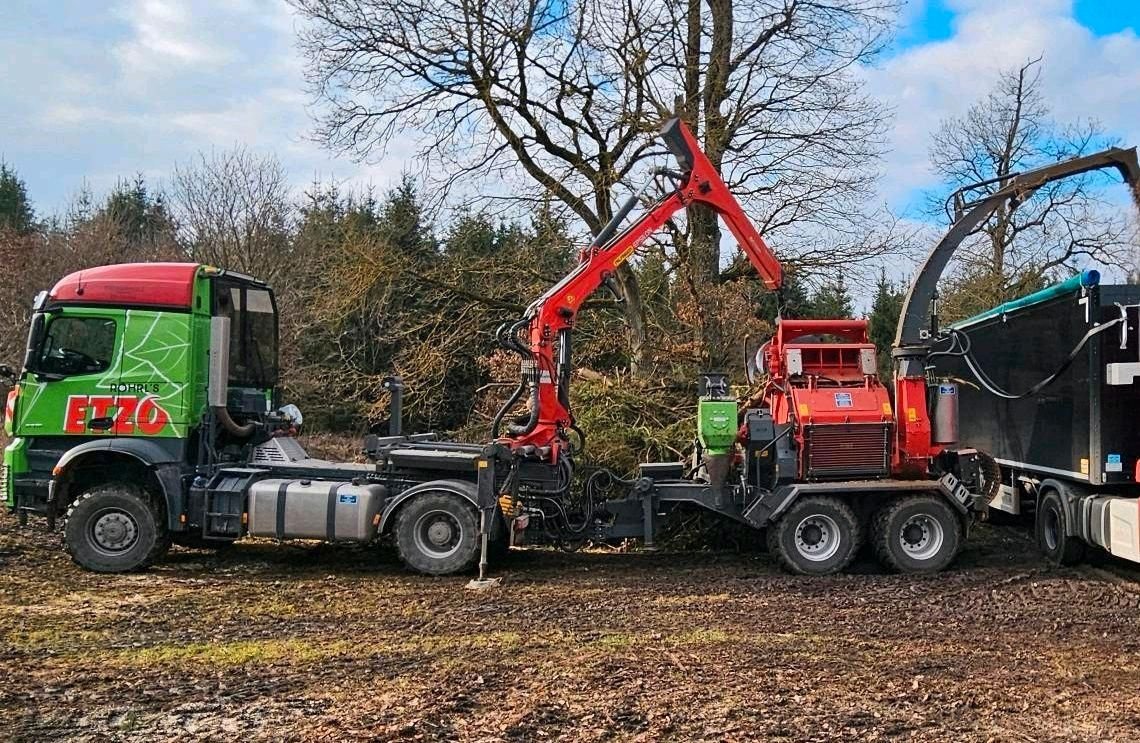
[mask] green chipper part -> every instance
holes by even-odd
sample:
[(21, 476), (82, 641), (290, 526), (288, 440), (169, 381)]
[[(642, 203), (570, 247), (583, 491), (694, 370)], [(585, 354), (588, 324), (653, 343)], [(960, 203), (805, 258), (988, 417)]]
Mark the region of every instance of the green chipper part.
[(698, 437), (705, 450), (710, 454), (728, 454), (734, 446), (737, 435), (737, 404), (735, 400), (717, 400), (701, 399), (698, 404)]

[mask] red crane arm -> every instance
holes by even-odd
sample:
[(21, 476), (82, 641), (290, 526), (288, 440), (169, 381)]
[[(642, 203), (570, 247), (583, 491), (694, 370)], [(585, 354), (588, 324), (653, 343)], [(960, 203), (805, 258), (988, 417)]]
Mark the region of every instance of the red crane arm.
[[(523, 319), (528, 326), (526, 349), (507, 343), (518, 352), (525, 350), (522, 376), (532, 395), (529, 422), (510, 426), (502, 441), (514, 448), (527, 446), (550, 447), (550, 456), (556, 460), (574, 420), (569, 410), (570, 332), (579, 306), (624, 263), (648, 237), (660, 229), (675, 213), (695, 203), (703, 204), (718, 212), (770, 290), (778, 290), (782, 284), (782, 268), (689, 131), (679, 119), (671, 119), (660, 133), (681, 168), (681, 172), (662, 171), (679, 183), (676, 189), (656, 202), (623, 231), (614, 236), (617, 226), (636, 205), (636, 197), (631, 198), (581, 255), (579, 265), (530, 305)], [(512, 406), (522, 396), (523, 384), (506, 407)]]

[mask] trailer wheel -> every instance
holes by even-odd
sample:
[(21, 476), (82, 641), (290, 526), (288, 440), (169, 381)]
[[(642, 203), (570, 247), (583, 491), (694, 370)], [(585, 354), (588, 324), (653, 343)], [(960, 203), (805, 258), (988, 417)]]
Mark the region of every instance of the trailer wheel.
[(889, 502), (878, 511), (873, 520), (873, 546), (878, 561), (887, 569), (903, 573), (935, 573), (947, 567), (958, 554), (962, 541), (962, 528), (957, 516), (942, 498), (929, 495), (917, 495), (902, 498)]
[(467, 571), (475, 565), (479, 556), (479, 518), (476, 511), (466, 499), (452, 493), (439, 491), (424, 493), (413, 498), (399, 510), (393, 527), (398, 554), (406, 566), (415, 571), (432, 575), (445, 575)]
[(88, 570), (105, 573), (117, 573), (143, 569), (150, 566), (169, 549), (171, 542), (163, 519), (138, 486), (127, 483), (115, 482), (96, 486), (80, 495), (68, 508), (63, 529), (64, 545), (74, 562)]
[(860, 540), (859, 522), (849, 505), (836, 498), (816, 496), (802, 498), (792, 505), (767, 531), (768, 551), (790, 572), (808, 575), (824, 575), (839, 572), (851, 563), (857, 552)]
[(1046, 489), (1042, 495), (1037, 507), (1035, 529), (1038, 546), (1047, 559), (1054, 564), (1067, 566), (1079, 563), (1085, 556), (1085, 544), (1077, 538), (1068, 534), (1067, 513), (1061, 494), (1053, 489)]

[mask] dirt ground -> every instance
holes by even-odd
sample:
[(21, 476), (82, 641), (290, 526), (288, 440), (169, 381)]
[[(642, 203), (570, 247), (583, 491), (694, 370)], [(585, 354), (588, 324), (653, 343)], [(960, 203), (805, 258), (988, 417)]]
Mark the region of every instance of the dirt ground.
[(143, 574), (104, 576), (81, 572), (57, 548), (58, 538), (39, 525), (20, 530), (10, 515), (0, 517), (0, 729), (1, 740), (612, 740), (1140, 740), (1140, 572), (1110, 561), (1070, 570), (1045, 568), (1017, 527), (982, 527), (951, 572), (928, 578), (883, 575), (869, 562), (850, 574), (820, 580), (783, 575), (764, 554), (694, 553), (645, 554), (528, 552), (512, 554), (502, 588), (476, 593), (464, 590), (465, 578), (429, 579), (405, 573), (391, 550), (245, 543), (222, 555), (176, 548), (159, 566)]

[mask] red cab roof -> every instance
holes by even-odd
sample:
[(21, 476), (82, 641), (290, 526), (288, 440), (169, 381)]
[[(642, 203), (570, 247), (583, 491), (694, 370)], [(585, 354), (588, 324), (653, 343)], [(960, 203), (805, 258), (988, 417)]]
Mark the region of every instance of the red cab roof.
[(53, 302), (136, 306), (152, 306), (170, 308), (191, 308), (194, 283), (200, 265), (193, 263), (134, 263), (102, 266), (81, 270), (64, 277), (52, 289), (49, 296)]

